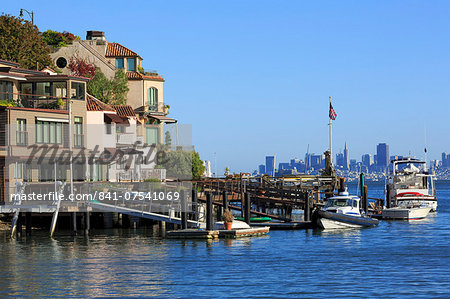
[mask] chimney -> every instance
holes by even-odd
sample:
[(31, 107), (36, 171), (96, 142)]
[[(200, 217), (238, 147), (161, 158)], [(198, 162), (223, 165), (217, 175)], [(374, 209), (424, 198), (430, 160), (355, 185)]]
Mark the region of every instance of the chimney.
[(101, 40), (105, 41), (106, 40), (105, 37), (104, 32), (100, 31), (87, 31), (86, 38), (86, 40)]

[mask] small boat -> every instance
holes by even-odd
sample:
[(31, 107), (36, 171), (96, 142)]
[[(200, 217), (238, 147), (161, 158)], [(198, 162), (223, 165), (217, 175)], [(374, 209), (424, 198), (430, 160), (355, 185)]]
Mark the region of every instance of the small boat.
[[(272, 221), (272, 218), (268, 217), (251, 217), (250, 220), (250, 222), (261, 223), (266, 222), (268, 222)], [(245, 218), (243, 217), (235, 217), (236, 220), (245, 221)]]
[(422, 219), (428, 216), (429, 212), (433, 209), (431, 207), (423, 204), (421, 205), (410, 205), (408, 201), (408, 204), (403, 203), (396, 207), (385, 209), (383, 209), (382, 214), (382, 219), (401, 220), (415, 220)]
[(349, 195), (348, 192), (342, 192), (337, 196), (332, 197), (327, 200), (327, 204), (321, 209), (316, 212), (316, 217), (318, 226), (324, 229), (334, 229), (351, 228), (370, 227), (376, 226), (380, 223), (378, 220), (361, 214), (360, 205), (360, 197)]

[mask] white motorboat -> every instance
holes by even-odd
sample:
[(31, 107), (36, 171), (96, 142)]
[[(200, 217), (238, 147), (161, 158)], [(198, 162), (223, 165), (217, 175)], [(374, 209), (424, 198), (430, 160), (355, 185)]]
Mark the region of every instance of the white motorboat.
[(365, 215), (361, 214), (360, 205), (360, 197), (348, 195), (348, 192), (342, 192), (337, 196), (335, 196), (328, 199), (326, 206), (316, 212), (317, 225), (324, 229), (331, 229), (354, 228), (378, 226), (379, 221)]
[(437, 207), (437, 200), (434, 185), (434, 176), (426, 171), (426, 162), (413, 158), (406, 158), (396, 159), (391, 161), (392, 168), (389, 178), (387, 197), (387, 207), (416, 207), (421, 206), (430, 207), (430, 211), (436, 211)]
[(427, 206), (411, 207), (402, 207), (398, 206), (393, 208), (385, 209), (382, 212), (382, 218), (384, 219), (401, 220), (417, 220), (422, 219), (428, 216), (428, 215), (431, 210), (431, 208)]

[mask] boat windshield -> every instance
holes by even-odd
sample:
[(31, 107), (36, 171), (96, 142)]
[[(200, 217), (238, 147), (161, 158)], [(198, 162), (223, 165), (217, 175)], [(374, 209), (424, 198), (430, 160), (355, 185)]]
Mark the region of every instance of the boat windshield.
[(331, 199), (328, 201), (326, 206), (329, 207), (339, 207), (352, 206), (353, 204), (353, 200), (346, 198), (337, 198), (335, 199)]

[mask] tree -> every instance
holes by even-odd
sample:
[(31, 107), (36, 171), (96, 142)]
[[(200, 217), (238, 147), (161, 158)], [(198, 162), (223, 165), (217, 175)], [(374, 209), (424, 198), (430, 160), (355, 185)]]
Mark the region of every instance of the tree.
[(111, 82), (111, 93), (112, 97), (111, 98), (110, 103), (114, 105), (122, 105), (126, 104), (127, 100), (127, 94), (129, 90), (128, 85), (128, 79), (125, 72), (121, 69), (118, 69), (115, 73), (113, 80)]
[(71, 57), (69, 61), (69, 65), (68, 66), (71, 71), (73, 75), (86, 77), (89, 78), (93, 78), (95, 75), (97, 67), (92, 63), (90, 63), (84, 59), (76, 57)]
[(52, 30), (48, 30), (42, 33), (45, 42), (50, 46), (59, 47), (64, 47), (68, 45), (66, 44), (72, 44), (74, 39), (79, 41), (80, 37), (66, 31), (62, 32), (63, 33)]
[(205, 170), (205, 168), (203, 165), (202, 160), (200, 160), (199, 153), (197, 152), (193, 152), (192, 155), (192, 175), (193, 179), (197, 180), (201, 178), (202, 177)]
[(52, 61), (50, 57), (51, 50), (44, 40), (37, 27), (30, 22), (13, 16), (2, 14), (0, 17), (0, 59), (17, 62), (24, 68), (31, 69), (35, 69), (39, 66), (52, 66)]
[(196, 180), (200, 179), (203, 175), (205, 169), (202, 162), (199, 157), (199, 154), (196, 152), (184, 151), (168, 151), (158, 150), (157, 164), (156, 168), (166, 169), (168, 176), (173, 178), (184, 179), (192, 179)]
[[(125, 73), (121, 69), (116, 71), (114, 78), (111, 80), (108, 79), (98, 67), (94, 73), (94, 75), (91, 79), (87, 84), (87, 89), (88, 93), (92, 95), (101, 101), (107, 104), (116, 105), (122, 105), (126, 104), (127, 98), (127, 93), (129, 89), (127, 85), (128, 84), (128, 80)], [(81, 69), (85, 70), (87, 68), (79, 65), (73, 68), (76, 71)], [(79, 75), (83, 75), (82, 71)], [(88, 76), (90, 73), (85, 75), (83, 76)], [(73, 71), (75, 75), (76, 73)]]
[(165, 134), (165, 145), (169, 150), (171, 147), (172, 141), (171, 136), (169, 131), (166, 131)]
[(111, 96), (111, 83), (102, 72), (98, 69), (97, 69), (94, 76), (91, 79), (87, 84), (87, 92), (95, 97), (101, 101), (105, 103), (109, 103)]

